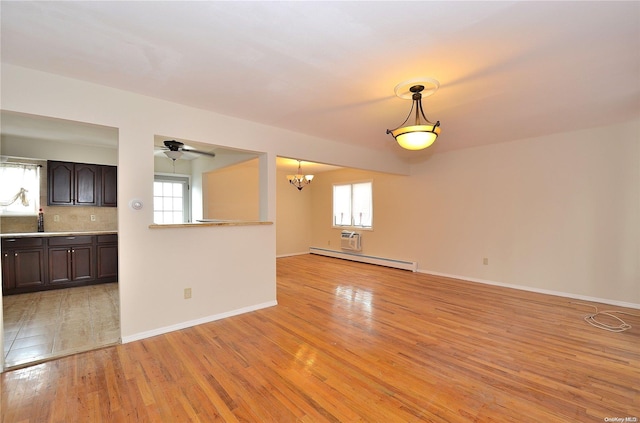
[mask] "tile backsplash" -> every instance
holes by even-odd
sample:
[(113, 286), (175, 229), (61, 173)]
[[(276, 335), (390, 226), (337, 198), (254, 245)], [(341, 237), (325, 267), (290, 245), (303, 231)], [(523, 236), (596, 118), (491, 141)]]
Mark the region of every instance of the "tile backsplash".
[[(71, 207), (49, 206), (43, 206), (45, 232), (89, 231), (117, 230), (117, 208), (109, 207)], [(28, 233), (37, 231), (37, 216), (23, 216), (19, 217), (0, 217), (0, 231), (3, 233)], [(92, 214), (95, 218), (95, 221), (91, 221)]]
[[(89, 231), (116, 231), (118, 227), (117, 220), (117, 208), (113, 207), (60, 206), (47, 206), (47, 183), (46, 178), (47, 172), (46, 161), (33, 161), (42, 165), (40, 183), (40, 203), (44, 216), (44, 228), (46, 232)], [(1, 216), (0, 221), (0, 233), (24, 233), (37, 232), (37, 216)], [(93, 215), (95, 220), (90, 220)]]

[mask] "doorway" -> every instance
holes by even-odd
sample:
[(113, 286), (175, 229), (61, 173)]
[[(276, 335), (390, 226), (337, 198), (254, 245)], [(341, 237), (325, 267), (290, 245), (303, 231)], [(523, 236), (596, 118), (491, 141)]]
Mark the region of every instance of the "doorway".
[[(43, 361), (120, 342), (120, 305), (118, 283), (113, 281), (118, 273), (106, 283), (97, 283), (101, 277), (99, 269), (95, 279), (85, 286), (75, 286), (62, 289), (47, 289), (39, 291), (11, 293), (3, 284), (2, 313), (0, 336), (3, 344), (4, 371), (34, 364)], [(43, 238), (71, 234), (110, 234), (117, 234), (117, 207), (81, 206), (65, 207), (47, 205), (46, 165), (48, 160), (109, 166), (117, 166), (118, 148), (118, 130), (116, 128), (0, 110), (1, 126), (0, 160), (5, 161), (22, 161), (37, 162), (42, 166), (39, 201), (45, 212), (45, 232), (35, 234)], [(37, 231), (35, 216), (12, 216), (0, 214), (0, 232), (3, 238), (33, 235)], [(96, 241), (94, 253), (108, 250)], [(44, 255), (49, 254), (45, 244)], [(117, 251), (117, 240), (113, 248)]]

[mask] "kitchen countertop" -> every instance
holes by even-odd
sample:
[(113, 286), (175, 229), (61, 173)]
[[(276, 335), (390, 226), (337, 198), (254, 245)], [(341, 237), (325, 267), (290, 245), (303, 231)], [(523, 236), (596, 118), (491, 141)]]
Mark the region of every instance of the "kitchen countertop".
[(0, 238), (7, 238), (30, 237), (44, 237), (67, 236), (97, 235), (117, 234), (117, 231), (66, 231), (64, 232), (40, 232), (18, 233), (6, 233), (0, 234)]

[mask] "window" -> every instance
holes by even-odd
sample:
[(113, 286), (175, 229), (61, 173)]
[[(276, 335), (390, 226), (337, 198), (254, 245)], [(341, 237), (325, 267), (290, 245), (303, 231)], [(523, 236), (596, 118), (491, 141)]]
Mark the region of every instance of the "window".
[(348, 226), (368, 228), (372, 228), (372, 182), (361, 182), (363, 183), (343, 184), (335, 184), (333, 187), (333, 226)]
[(190, 221), (189, 194), (189, 178), (185, 176), (175, 176), (155, 175), (154, 180), (154, 224), (186, 223)]
[(35, 164), (30, 164), (12, 163), (9, 162), (5, 163), (0, 163), (0, 179), (2, 182), (0, 185), (0, 214), (5, 215), (22, 216), (37, 215), (39, 209), (40, 187), (40, 177), (39, 166)]

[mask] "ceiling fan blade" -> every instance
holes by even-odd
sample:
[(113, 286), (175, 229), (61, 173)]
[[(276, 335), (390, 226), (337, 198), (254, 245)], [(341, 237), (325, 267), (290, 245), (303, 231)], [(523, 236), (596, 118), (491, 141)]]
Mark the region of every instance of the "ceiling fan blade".
[(181, 150), (184, 152), (189, 152), (204, 155), (212, 157), (215, 157), (216, 155), (217, 154), (203, 151), (192, 149), (182, 148)]

